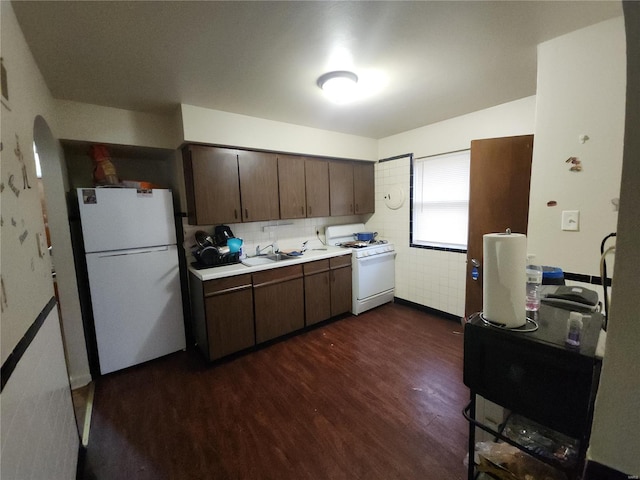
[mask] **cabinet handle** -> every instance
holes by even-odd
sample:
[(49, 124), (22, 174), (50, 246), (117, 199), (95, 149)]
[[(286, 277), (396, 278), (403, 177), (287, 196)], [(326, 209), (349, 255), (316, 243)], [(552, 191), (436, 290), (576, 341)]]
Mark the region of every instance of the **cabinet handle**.
[(301, 215), (304, 215), (304, 206), (301, 206)]
[(309, 205), (308, 210), (309, 215), (313, 214), (312, 213), (312, 207), (310, 206)]
[(286, 282), (292, 281), (303, 278), (303, 276), (300, 272), (300, 274), (294, 274), (287, 276), (268, 281), (258, 284), (253, 283), (253, 288), (256, 289), (265, 287)]
[(248, 213), (248, 209), (245, 208), (245, 218), (248, 219), (249, 217)]
[(252, 284), (247, 284), (249, 285), (241, 285), (214, 292), (207, 293), (203, 296), (206, 298), (222, 295), (245, 290), (250, 289), (252, 288)]
[(238, 217), (238, 213), (237, 209), (234, 209), (234, 218), (237, 219)]
[(359, 210), (359, 206), (357, 203), (355, 206), (355, 212), (357, 213)]
[(353, 205), (354, 204), (350, 204), (350, 210), (349, 208), (350, 213), (353, 213), (354, 212)]

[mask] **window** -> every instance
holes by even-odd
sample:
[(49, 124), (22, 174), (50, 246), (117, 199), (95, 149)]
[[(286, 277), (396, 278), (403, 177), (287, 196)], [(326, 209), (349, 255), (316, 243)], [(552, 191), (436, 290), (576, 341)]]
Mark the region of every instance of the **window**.
[(465, 150), (445, 154), (414, 159), (412, 182), (412, 213), (411, 242), (412, 246), (423, 246), (448, 249), (467, 250), (470, 150)]

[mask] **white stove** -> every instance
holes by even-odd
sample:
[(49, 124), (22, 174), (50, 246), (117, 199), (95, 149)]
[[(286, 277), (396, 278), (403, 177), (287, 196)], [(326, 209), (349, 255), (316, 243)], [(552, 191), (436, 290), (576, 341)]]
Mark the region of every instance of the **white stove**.
[(355, 233), (365, 231), (365, 224), (350, 224), (327, 227), (325, 231), (327, 245), (340, 246), (352, 249), (352, 313), (356, 315), (377, 306), (393, 301), (395, 290), (395, 249), (393, 244), (383, 240), (377, 240), (366, 242), (355, 240)]

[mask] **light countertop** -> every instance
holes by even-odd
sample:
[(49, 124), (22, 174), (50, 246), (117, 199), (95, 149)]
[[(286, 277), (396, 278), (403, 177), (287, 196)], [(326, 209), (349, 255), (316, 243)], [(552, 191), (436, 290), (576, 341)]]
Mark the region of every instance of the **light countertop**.
[(321, 250), (308, 250), (302, 255), (293, 259), (283, 260), (264, 265), (252, 266), (247, 266), (241, 263), (234, 264), (203, 269), (198, 270), (189, 265), (189, 271), (199, 279), (205, 281), (239, 275), (299, 264), (345, 255), (350, 255), (352, 250), (347, 248), (328, 246)]

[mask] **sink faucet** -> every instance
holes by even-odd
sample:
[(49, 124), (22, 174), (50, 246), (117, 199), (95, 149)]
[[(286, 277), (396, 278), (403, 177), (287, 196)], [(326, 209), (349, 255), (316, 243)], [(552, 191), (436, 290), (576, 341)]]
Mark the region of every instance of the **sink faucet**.
[(274, 248), (273, 244), (270, 244), (261, 249), (259, 245), (256, 246), (256, 256), (260, 255), (262, 252), (263, 251), (270, 247), (271, 247), (271, 253), (274, 253)]

